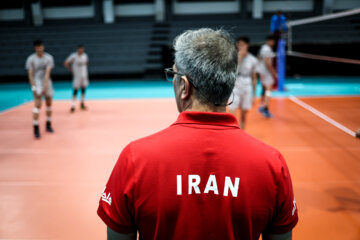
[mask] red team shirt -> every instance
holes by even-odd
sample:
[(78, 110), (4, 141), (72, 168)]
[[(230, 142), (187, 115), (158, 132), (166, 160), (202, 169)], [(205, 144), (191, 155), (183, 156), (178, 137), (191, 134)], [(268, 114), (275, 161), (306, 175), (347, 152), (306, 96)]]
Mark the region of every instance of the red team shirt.
[(297, 212), (289, 170), (281, 154), (275, 149), (253, 138), (240, 129), (234, 116), (226, 113), (182, 112), (176, 122), (166, 129), (148, 137), (130, 143), (122, 152), (115, 166), (100, 200), (98, 214), (108, 227), (117, 232), (124, 233), (139, 231), (141, 239), (182, 239), (258, 239), (261, 233), (266, 231), (272, 233), (286, 233), (294, 228), (298, 220)]

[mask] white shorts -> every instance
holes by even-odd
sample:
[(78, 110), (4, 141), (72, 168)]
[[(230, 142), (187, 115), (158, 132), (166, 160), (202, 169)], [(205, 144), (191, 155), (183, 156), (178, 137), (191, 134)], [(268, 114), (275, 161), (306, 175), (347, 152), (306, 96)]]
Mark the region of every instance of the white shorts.
[(271, 74), (260, 74), (260, 80), (262, 85), (266, 87), (271, 87), (273, 86), (275, 82), (274, 79)]
[(251, 85), (247, 84), (248, 85), (235, 84), (235, 86), (229, 100), (231, 102), (232, 100), (232, 102), (229, 106), (230, 109), (234, 110), (238, 108), (240, 108), (243, 110), (250, 110), (252, 107), (252, 89)]
[(74, 89), (83, 88), (87, 87), (89, 84), (88, 77), (83, 77), (81, 78), (74, 78), (73, 81), (73, 87)]
[(35, 80), (36, 94), (36, 95), (41, 96), (52, 97), (54, 95), (54, 91), (53, 87), (52, 82), (50, 79), (48, 82), (48, 86), (46, 92), (45, 90), (45, 94), (42, 94), (43, 89), (44, 81), (40, 80)]

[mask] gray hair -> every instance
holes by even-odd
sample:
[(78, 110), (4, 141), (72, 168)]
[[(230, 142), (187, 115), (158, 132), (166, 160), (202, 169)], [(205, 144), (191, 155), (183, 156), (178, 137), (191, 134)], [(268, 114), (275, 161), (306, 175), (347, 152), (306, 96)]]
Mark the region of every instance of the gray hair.
[(199, 101), (206, 104), (212, 104), (219, 105), (226, 104), (234, 87), (236, 76), (238, 58), (235, 44), (229, 33), (224, 30), (215, 30), (208, 28), (202, 28), (197, 30), (189, 30), (176, 37), (174, 41), (175, 57), (175, 63), (179, 73), (185, 74), (196, 87), (195, 94)]

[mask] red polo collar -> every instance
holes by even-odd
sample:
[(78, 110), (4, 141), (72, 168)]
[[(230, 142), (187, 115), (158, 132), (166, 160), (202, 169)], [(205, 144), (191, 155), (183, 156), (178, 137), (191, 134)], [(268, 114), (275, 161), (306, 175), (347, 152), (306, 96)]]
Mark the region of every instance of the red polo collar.
[(183, 111), (185, 112), (180, 113), (177, 120), (173, 125), (180, 124), (188, 124), (209, 125), (232, 127), (239, 128), (239, 126), (236, 119), (233, 115), (228, 113), (206, 112), (205, 112)]

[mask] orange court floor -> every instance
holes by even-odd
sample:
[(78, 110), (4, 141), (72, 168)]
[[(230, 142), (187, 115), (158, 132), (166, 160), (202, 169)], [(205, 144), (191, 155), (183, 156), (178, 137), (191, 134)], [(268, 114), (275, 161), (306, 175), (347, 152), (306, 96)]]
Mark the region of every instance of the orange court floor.
[[(169, 126), (178, 117), (174, 99), (136, 99), (132, 100), (88, 100), (89, 110), (69, 113), (70, 101), (55, 101), (53, 118), (54, 134), (45, 134), (45, 108), (42, 108), (40, 118), (41, 140), (33, 139), (31, 116), (32, 103), (27, 103), (0, 114), (0, 239), (105, 239), (107, 229), (96, 213), (99, 199), (108, 178), (119, 154), (126, 144), (133, 140), (145, 136)], [(299, 211), (299, 222), (293, 233), (293, 239), (320, 240), (360, 240), (360, 141), (286, 98), (272, 99), (271, 108), (274, 118), (265, 120), (254, 108), (249, 114), (246, 131), (251, 135), (279, 149), (287, 161), (292, 177), (295, 195)], [(304, 102), (353, 131), (360, 128), (360, 97), (301, 98)]]

